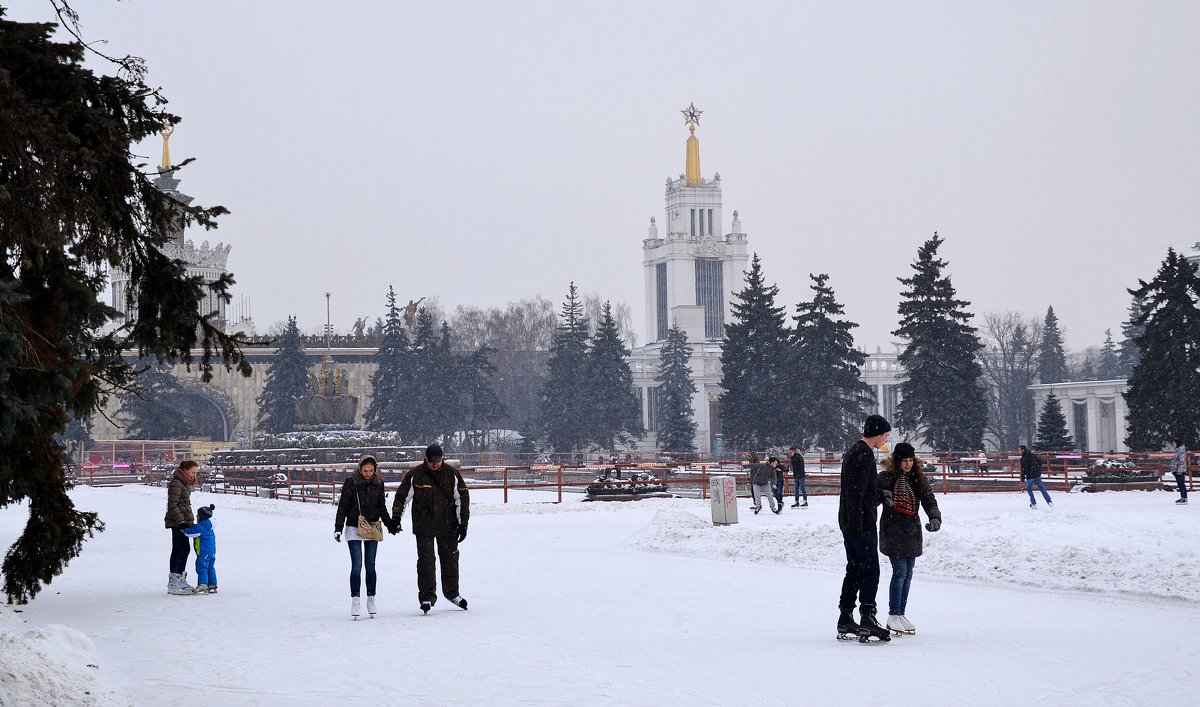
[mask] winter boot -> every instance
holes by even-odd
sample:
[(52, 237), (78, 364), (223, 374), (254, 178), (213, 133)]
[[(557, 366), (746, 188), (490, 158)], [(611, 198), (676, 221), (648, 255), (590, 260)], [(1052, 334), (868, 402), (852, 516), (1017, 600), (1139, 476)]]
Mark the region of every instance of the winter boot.
[(177, 594), (178, 584), (181, 578), (181, 575), (177, 573), (170, 573), (167, 588), (167, 594)]
[(355, 621), (361, 612), (360, 605), (360, 597), (356, 596), (352, 596), (351, 607), (351, 614)]
[(195, 591), (196, 594), (207, 594), (211, 591), (209, 585), (205, 584), (201, 584), (196, 586)]
[(467, 610), (467, 600), (461, 596), (457, 596), (450, 601), (463, 610)]
[(208, 589), (208, 593), (211, 594), (216, 594), (218, 591), (218, 586), (215, 584), (211, 584)]
[(427, 614), (432, 607), (432, 603), (428, 601), (423, 601), (420, 603), (420, 607), (423, 613), (423, 614)]
[(874, 606), (860, 606), (860, 621), (859, 628), (857, 633), (859, 642), (864, 643), (868, 642), (871, 637), (876, 638), (880, 641), (890, 641), (890, 634), (888, 630), (878, 624)]
[(850, 640), (856, 637), (858, 632), (859, 626), (854, 620), (852, 614), (852, 609), (841, 609), (837, 624), (838, 640)]
[(168, 589), (168, 593), (176, 595), (195, 595), (195, 589), (186, 582), (186, 573), (171, 575), (174, 579), (174, 587)]
[(375, 618), (374, 617), (376, 613), (376, 603), (374, 595), (368, 595), (366, 603), (367, 611), (371, 618)]

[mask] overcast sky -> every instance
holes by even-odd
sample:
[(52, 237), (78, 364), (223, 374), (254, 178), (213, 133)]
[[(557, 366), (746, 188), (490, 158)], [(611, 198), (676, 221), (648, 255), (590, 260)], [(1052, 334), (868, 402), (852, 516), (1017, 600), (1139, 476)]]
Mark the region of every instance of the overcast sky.
[[(560, 303), (569, 283), (631, 305), (644, 338), (642, 244), (651, 215), (662, 224), (664, 178), (682, 173), (687, 133), (680, 110), (692, 102), (704, 112), (698, 130), (703, 175), (723, 177), (725, 233), (735, 209), (788, 309), (810, 295), (808, 273), (827, 272), (864, 349), (891, 348), (900, 284), (921, 243), (938, 230), (954, 284), (976, 315), (1013, 308), (1040, 317), (1053, 304), (1073, 349), (1100, 343), (1110, 326), (1117, 337), (1138, 277), (1152, 278), (1170, 246), (1185, 252), (1200, 238), (1200, 2), (616, 2), (185, 2), (76, 1), (87, 40), (108, 40), (107, 53), (141, 55), (182, 121), (171, 140), (173, 159), (197, 158), (177, 176), (197, 202), (229, 207), (218, 231), (187, 236), (231, 243), (230, 268), (260, 330), (294, 313), (307, 331), (325, 323), (324, 291), (331, 291), (334, 327), (347, 330), (357, 316), (379, 316), (389, 283), (402, 300), (437, 296), (449, 312), (458, 304), (497, 305), (538, 294)], [(16, 20), (51, 19), (49, 1), (21, 0), (8, 14)], [(139, 149), (157, 164), (160, 142)]]

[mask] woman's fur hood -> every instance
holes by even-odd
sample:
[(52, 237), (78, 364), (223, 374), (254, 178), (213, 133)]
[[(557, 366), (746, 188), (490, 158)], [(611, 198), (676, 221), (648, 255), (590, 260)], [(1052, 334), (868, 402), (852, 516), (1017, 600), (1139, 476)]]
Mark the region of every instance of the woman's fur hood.
[[(899, 465), (894, 459), (892, 455), (887, 455), (882, 458), (881, 465), (886, 472), (894, 475), (899, 473)], [(923, 460), (919, 457), (915, 457), (913, 466), (912, 473), (923, 471)]]
[(355, 472), (352, 474), (351, 479), (354, 484), (360, 486), (364, 486), (369, 484), (378, 485), (382, 485), (383, 481), (380, 469), (376, 465), (376, 470), (369, 481), (362, 473), (361, 467), (356, 468)]

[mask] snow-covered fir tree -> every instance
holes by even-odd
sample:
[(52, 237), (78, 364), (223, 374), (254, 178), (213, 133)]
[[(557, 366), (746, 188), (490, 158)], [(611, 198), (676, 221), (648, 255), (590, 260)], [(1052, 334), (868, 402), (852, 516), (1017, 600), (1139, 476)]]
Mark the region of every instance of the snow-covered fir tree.
[(406, 441), (413, 441), (410, 435), (413, 427), (411, 420), (413, 407), (409, 398), (411, 378), (409, 345), (401, 312), (398, 306), (394, 289), (389, 286), (386, 298), (386, 309), (381, 343), (374, 356), (377, 367), (371, 378), (372, 400), (365, 414), (365, 423), (370, 429), (397, 432)]
[(1169, 248), (1167, 255), (1155, 277), (1149, 282), (1139, 279), (1139, 288), (1129, 292), (1142, 301), (1142, 310), (1132, 324), (1143, 328), (1133, 339), (1139, 350), (1139, 360), (1130, 376), (1125, 397), (1128, 408), (1129, 434), (1125, 442), (1134, 451), (1151, 451), (1163, 448), (1174, 438), (1180, 439), (1190, 450), (1200, 446), (1200, 417), (1197, 413), (1200, 399), (1200, 283), (1196, 265)]
[[(427, 307), (420, 307), (417, 312), (412, 343), (408, 355), (411, 375), (407, 404), (414, 409), (410, 417), (412, 426), (407, 437), (417, 444), (424, 444), (443, 439), (448, 430), (451, 414), (447, 411), (453, 404), (453, 386), (448, 383), (446, 374), (449, 367), (446, 358), (450, 353), (441, 351), (442, 337), (433, 314)], [(451, 397), (450, 402), (444, 397), (448, 392)]]
[(736, 294), (732, 304), (733, 321), (726, 324), (721, 356), (723, 393), (719, 402), (725, 439), (737, 446), (755, 448), (787, 444), (787, 430), (790, 426), (784, 382), (790, 378), (790, 336), (785, 323), (784, 308), (774, 305), (779, 287), (765, 284), (759, 257), (754, 253), (750, 269), (746, 274), (746, 286)]
[(262, 392), (257, 399), (259, 410), (258, 428), (264, 432), (275, 434), (293, 431), (298, 420), (294, 398), (307, 394), (308, 364), (295, 315), (289, 316), (283, 334), (276, 343), (276, 353), (268, 367)]
[(686, 333), (676, 324), (669, 329), (662, 349), (659, 369), (657, 377), (657, 443), (660, 450), (686, 453), (695, 451), (694, 440), (697, 428), (692, 403), (697, 389), (691, 377), (689, 362), (692, 352)]
[(586, 385), (587, 389), (586, 405), (591, 423), (589, 438), (607, 450), (615, 450), (617, 443), (628, 445), (644, 434), (641, 418), (641, 405), (634, 388), (628, 350), (625, 345), (613, 314), (611, 303), (605, 302), (588, 353)]
[(1122, 378), (1129, 378), (1140, 357), (1140, 352), (1134, 339), (1143, 332), (1144, 327), (1134, 323), (1142, 313), (1142, 300), (1134, 295), (1131, 302), (1126, 321), (1122, 325), (1122, 340), (1119, 347), (1119, 361)]
[(920, 247), (913, 265), (914, 275), (898, 279), (905, 287), (898, 309), (901, 325), (893, 333), (907, 342), (897, 359), (906, 372), (906, 378), (900, 385), (901, 402), (898, 407), (897, 421), (900, 427), (917, 433), (935, 450), (976, 450), (982, 447), (988, 412), (978, 355), (983, 348), (976, 329), (968, 323), (973, 316), (966, 310), (970, 302), (955, 299), (955, 289), (944, 270), (948, 262), (937, 257), (937, 251), (944, 240), (936, 233)]
[(1059, 321), (1051, 305), (1047, 311), (1042, 330), (1043, 336), (1040, 348), (1039, 365), (1039, 380), (1042, 384), (1065, 382), (1068, 378), (1068, 369), (1062, 336)]
[(844, 310), (828, 283), (829, 275), (823, 274), (810, 275), (813, 300), (797, 303), (793, 338), (791, 371), (793, 375), (787, 386), (790, 413), (784, 419), (791, 418), (795, 426), (790, 431), (792, 443), (803, 449), (811, 446), (840, 449), (860, 434), (864, 408), (869, 403), (871, 390), (860, 378), (860, 371), (868, 356), (854, 348), (852, 329), (859, 325), (844, 318)]
[(559, 323), (556, 328), (547, 366), (547, 377), (542, 389), (541, 426), (547, 443), (560, 453), (581, 450), (591, 438), (590, 416), (585, 403), (588, 398), (587, 376), (588, 364), (588, 323), (583, 314), (582, 305), (576, 285), (571, 281), (567, 298), (562, 306)]
[(1117, 348), (1112, 336), (1111, 329), (1105, 329), (1105, 336), (1096, 373), (1098, 380), (1115, 380), (1123, 377)]
[(1068, 432), (1065, 419), (1060, 402), (1052, 391), (1047, 396), (1039, 416), (1036, 439), (1033, 444), (1035, 449), (1043, 451), (1067, 451), (1075, 449), (1075, 445)]
[(466, 449), (481, 449), (488, 444), (487, 431), (493, 428), (504, 416), (506, 411), (494, 388), (495, 367), (490, 360), (491, 349), (485, 345), (474, 352), (459, 359), (457, 377), (461, 408), (464, 416), (460, 427), (467, 432), (464, 442)]

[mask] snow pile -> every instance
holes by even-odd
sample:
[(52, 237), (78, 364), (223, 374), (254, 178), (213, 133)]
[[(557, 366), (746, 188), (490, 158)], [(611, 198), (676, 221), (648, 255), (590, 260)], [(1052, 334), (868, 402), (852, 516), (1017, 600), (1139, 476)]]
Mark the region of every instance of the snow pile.
[(6, 607), (0, 608), (0, 705), (93, 705), (98, 706), (123, 704), (112, 691), (102, 687), (99, 681), (99, 663), (95, 644), (86, 635), (68, 627), (54, 624), (21, 632), (12, 610)]

